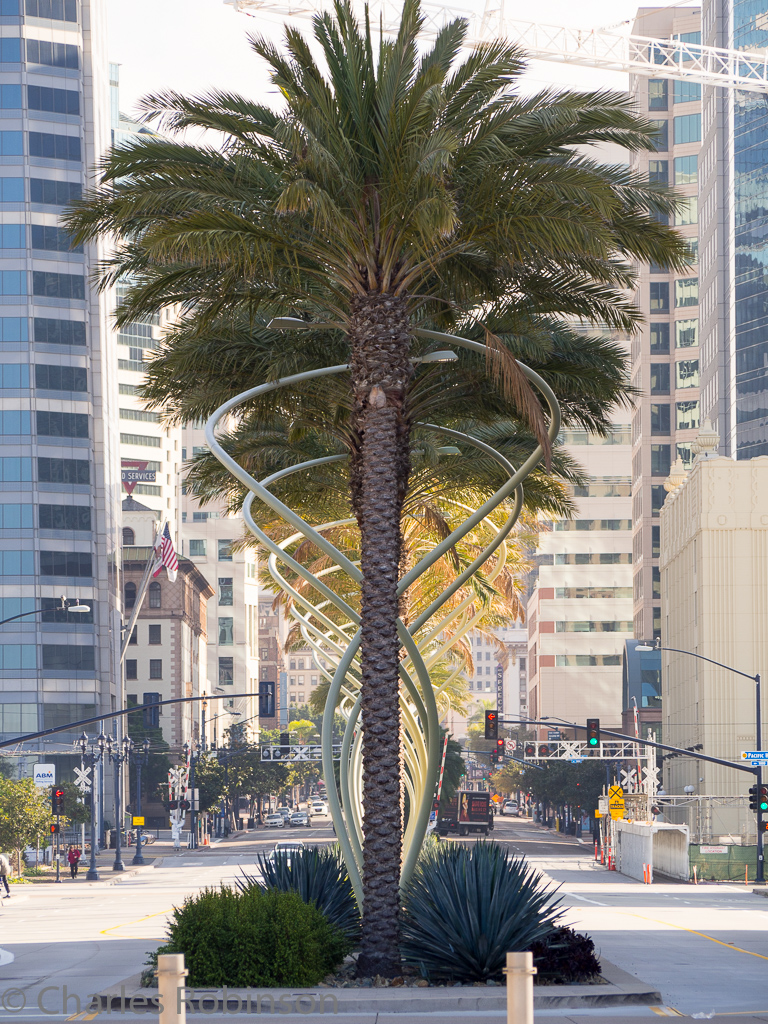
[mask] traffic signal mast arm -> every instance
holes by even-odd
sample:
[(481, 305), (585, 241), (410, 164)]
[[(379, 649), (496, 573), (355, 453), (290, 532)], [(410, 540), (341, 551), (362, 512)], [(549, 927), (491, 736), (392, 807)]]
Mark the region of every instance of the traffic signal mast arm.
[[(682, 748), (609, 730), (601, 726), (600, 730), (602, 735), (631, 742), (640, 746), (650, 746), (655, 748), (673, 752), (697, 759), (710, 762), (756, 775), (759, 769), (743, 763), (730, 761)], [(552, 725), (551, 721), (527, 719), (510, 719), (501, 719), (503, 725), (526, 724), (548, 726)], [(584, 730), (585, 726), (563, 721), (558, 723), (574, 730)]]

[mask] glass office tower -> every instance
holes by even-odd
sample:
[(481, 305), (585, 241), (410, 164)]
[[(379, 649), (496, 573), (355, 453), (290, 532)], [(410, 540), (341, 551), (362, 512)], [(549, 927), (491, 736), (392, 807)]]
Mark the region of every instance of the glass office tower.
[[(768, 455), (768, 279), (766, 230), (768, 223), (768, 111), (763, 94), (712, 88), (703, 91), (700, 193), (701, 229), (702, 415), (711, 418), (721, 437), (720, 452), (740, 459)], [(768, 0), (706, 0), (701, 11), (704, 44), (761, 52), (768, 46)]]
[[(118, 654), (120, 637), (118, 537), (120, 494), (118, 449), (116, 348), (108, 317), (112, 296), (98, 293), (89, 284), (100, 253), (97, 246), (73, 248), (58, 219), (65, 205), (80, 195), (109, 143), (109, 97), (102, 0), (0, 0), (0, 567), (0, 619), (39, 608), (43, 611), (0, 628), (0, 735), (5, 738), (113, 710), (119, 698)], [(46, 760), (53, 752), (72, 757), (72, 733), (27, 745), (28, 760)], [(76, 615), (59, 610), (61, 594), (89, 606), (89, 613)]]

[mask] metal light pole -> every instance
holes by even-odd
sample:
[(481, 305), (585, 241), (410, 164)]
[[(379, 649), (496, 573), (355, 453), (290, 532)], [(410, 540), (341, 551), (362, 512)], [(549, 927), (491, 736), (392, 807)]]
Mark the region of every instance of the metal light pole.
[(86, 875), (86, 880), (94, 881), (99, 880), (96, 857), (96, 764), (102, 760), (106, 739), (104, 735), (100, 733), (95, 742), (91, 742), (89, 751), (89, 740), (85, 731), (80, 738), (79, 743), (83, 762), (90, 764), (92, 773), (90, 784), (90, 830), (91, 836), (89, 869)]
[[(141, 776), (142, 770), (148, 763), (150, 748), (150, 741), (146, 737), (143, 742), (141, 753), (135, 754), (137, 795), (136, 796), (136, 807), (137, 817), (141, 817), (142, 803)], [(136, 865), (141, 865), (146, 862), (143, 855), (142, 836), (142, 825), (136, 825), (136, 851), (131, 862)]]
[(128, 736), (124, 737), (122, 742), (123, 754), (119, 753), (119, 745), (109, 736), (106, 742), (109, 761), (114, 764), (115, 807), (116, 845), (115, 859), (112, 870), (117, 872), (125, 870), (122, 859), (121, 826), (121, 812), (120, 773), (122, 764), (129, 759), (132, 742)]
[(188, 761), (189, 767), (189, 780), (188, 785), (190, 796), (190, 840), (189, 849), (197, 849), (196, 820), (195, 783), (194, 772), (196, 759), (194, 750), (189, 743), (185, 743), (183, 749)]
[[(656, 650), (683, 654), (699, 659), (736, 674), (740, 675), (753, 681), (755, 685), (756, 705), (756, 725), (755, 744), (758, 751), (762, 751), (761, 683), (760, 674), (752, 675), (694, 652), (661, 646), (660, 639), (654, 643), (643, 643), (636, 646), (635, 651), (649, 651)], [(760, 789), (762, 785), (762, 769), (759, 765), (755, 770), (758, 795), (756, 816), (757, 820), (757, 867), (755, 884), (765, 884), (764, 867), (763, 814), (760, 808)]]

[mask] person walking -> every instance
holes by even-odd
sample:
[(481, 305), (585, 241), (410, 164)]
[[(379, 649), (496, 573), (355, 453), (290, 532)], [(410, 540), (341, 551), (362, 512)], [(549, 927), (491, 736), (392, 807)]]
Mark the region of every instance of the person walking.
[(8, 881), (8, 875), (10, 874), (11, 868), (10, 861), (4, 854), (0, 853), (0, 882), (5, 886), (5, 894), (2, 898), (10, 898), (10, 891)]
[(71, 878), (75, 879), (78, 873), (79, 861), (82, 855), (82, 852), (79, 847), (70, 845), (68, 849), (68, 860), (70, 867)]

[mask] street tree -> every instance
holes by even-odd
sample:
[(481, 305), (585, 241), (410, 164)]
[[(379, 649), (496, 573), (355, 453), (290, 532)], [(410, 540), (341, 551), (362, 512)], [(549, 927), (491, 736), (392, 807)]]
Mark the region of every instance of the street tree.
[[(197, 335), (219, 315), (244, 310), (252, 319), (275, 310), (334, 324), (347, 349), (349, 413), (344, 435), (350, 462), (350, 501), (361, 536), (361, 592), (364, 851), (361, 974), (399, 974), (398, 930), (402, 819), (397, 619), (403, 509), (410, 474), (413, 428), (422, 411), (409, 400), (415, 325), (448, 330), (472, 318), (488, 345), (489, 359), (477, 374), (492, 414), (502, 408), (526, 425), (547, 450), (543, 412), (514, 359), (526, 352), (516, 333), (500, 338), (493, 325), (512, 309), (522, 325), (530, 307), (627, 330), (639, 322), (630, 298), (634, 261), (683, 268), (692, 260), (686, 245), (660, 221), (676, 206), (661, 186), (584, 155), (584, 147), (610, 140), (629, 150), (652, 148), (655, 128), (632, 111), (629, 99), (604, 93), (517, 95), (516, 82), (525, 66), (522, 53), (503, 40), (458, 57), (469, 26), (460, 18), (440, 30), (431, 48), (420, 48), (421, 16), (417, 0), (406, 0), (397, 37), (374, 47), (368, 11), (361, 29), (349, 3), (337, 0), (333, 11), (314, 16), (314, 46), (288, 26), (283, 54), (269, 39), (253, 38), (253, 49), (267, 65), (282, 105), (279, 110), (219, 91), (195, 100), (171, 92), (146, 99), (145, 113), (168, 132), (205, 128), (220, 133), (221, 146), (145, 136), (114, 148), (101, 169), (100, 182), (66, 221), (76, 243), (107, 233), (116, 237), (114, 253), (102, 269), (105, 286), (128, 276), (133, 284), (119, 314), (124, 323), (173, 305), (196, 318)], [(299, 345), (279, 339), (274, 342), (296, 365)], [(317, 341), (315, 366), (325, 365), (327, 346)]]
[(44, 838), (51, 822), (51, 803), (49, 790), (37, 788), (31, 778), (16, 780), (0, 777), (0, 850), (15, 851), (16, 855), (17, 873), (21, 875), (21, 852), (23, 848)]

